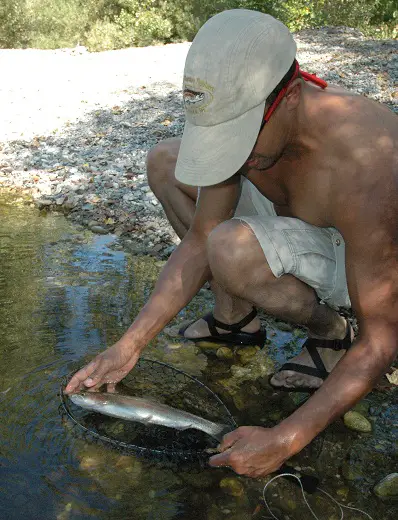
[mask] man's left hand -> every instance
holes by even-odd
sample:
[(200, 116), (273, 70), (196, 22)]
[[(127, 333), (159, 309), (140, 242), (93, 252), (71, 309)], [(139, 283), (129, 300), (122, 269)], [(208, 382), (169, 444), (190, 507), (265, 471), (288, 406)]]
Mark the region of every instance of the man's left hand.
[(210, 458), (209, 464), (214, 467), (226, 466), (232, 468), (236, 473), (255, 478), (262, 477), (275, 471), (280, 468), (285, 461), (293, 455), (290, 439), (285, 435), (276, 427), (270, 429), (259, 427), (247, 427), (241, 427), (225, 435), (219, 447), (220, 453)]

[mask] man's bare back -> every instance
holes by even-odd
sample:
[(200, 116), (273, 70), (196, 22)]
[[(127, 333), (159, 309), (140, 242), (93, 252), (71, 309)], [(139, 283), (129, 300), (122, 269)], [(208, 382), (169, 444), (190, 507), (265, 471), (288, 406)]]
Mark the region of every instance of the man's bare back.
[[(391, 188), (393, 174), (396, 188), (398, 181), (398, 135), (396, 115), (382, 105), (371, 100), (334, 86), (321, 90), (311, 86), (306, 86), (308, 99), (305, 104), (308, 120), (308, 134), (304, 138), (308, 143), (308, 148), (298, 149), (286, 158), (282, 157), (272, 168), (266, 171), (253, 168), (248, 170), (245, 175), (258, 189), (262, 194), (274, 202), (278, 215), (295, 217), (314, 225), (323, 227), (334, 226), (333, 215), (336, 211), (347, 212), (350, 207), (343, 207), (342, 201), (347, 199), (347, 193), (355, 194), (350, 204), (365, 191), (373, 194), (377, 191), (381, 203), (388, 198), (395, 208), (396, 219), (398, 219), (398, 195), (392, 197)], [(390, 171), (377, 167), (384, 162), (396, 165)], [(270, 178), (280, 185), (280, 190), (276, 189), (274, 183), (270, 186)]]

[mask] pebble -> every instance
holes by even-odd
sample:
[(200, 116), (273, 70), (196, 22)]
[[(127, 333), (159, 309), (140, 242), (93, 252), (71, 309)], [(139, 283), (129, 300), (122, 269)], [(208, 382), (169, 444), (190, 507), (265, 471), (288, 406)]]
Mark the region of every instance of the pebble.
[(343, 418), (345, 426), (351, 430), (360, 432), (364, 433), (368, 433), (372, 431), (372, 426), (370, 422), (361, 414), (355, 411), (348, 411)]
[(244, 493), (244, 487), (242, 483), (239, 479), (232, 477), (228, 477), (223, 479), (220, 481), (220, 488), (227, 494), (231, 496), (237, 497), (241, 497)]
[(259, 347), (247, 346), (248, 347), (243, 347), (238, 350), (237, 353), (239, 356), (241, 362), (244, 366), (250, 362), (260, 349)]
[(398, 497), (398, 473), (393, 473), (388, 475), (379, 482), (374, 488), (374, 492), (378, 497), (383, 498), (394, 497)]
[(92, 226), (90, 228), (93, 233), (100, 234), (104, 235), (109, 233), (110, 232), (106, 229), (100, 226), (96, 225)]
[(233, 356), (233, 352), (230, 348), (226, 347), (221, 347), (217, 349), (216, 356), (220, 359), (226, 360), (233, 359), (234, 355)]

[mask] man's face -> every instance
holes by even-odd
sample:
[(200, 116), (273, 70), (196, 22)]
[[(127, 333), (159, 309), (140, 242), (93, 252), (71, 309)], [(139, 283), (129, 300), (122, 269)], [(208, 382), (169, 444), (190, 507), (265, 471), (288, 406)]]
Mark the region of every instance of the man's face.
[[(283, 153), (283, 149), (281, 137), (281, 129), (275, 117), (272, 120), (262, 125), (258, 135), (257, 140), (250, 155), (246, 162), (245, 166), (249, 169), (254, 169), (258, 171), (265, 171), (273, 167), (281, 157)], [(265, 106), (265, 114), (269, 107)]]

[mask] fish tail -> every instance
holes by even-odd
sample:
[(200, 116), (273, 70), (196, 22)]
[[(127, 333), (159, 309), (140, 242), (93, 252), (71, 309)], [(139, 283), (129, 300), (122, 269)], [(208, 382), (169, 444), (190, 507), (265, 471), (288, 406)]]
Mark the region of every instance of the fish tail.
[(231, 431), (231, 427), (225, 424), (214, 423), (212, 426), (211, 431), (208, 432), (210, 435), (220, 442), (221, 442), (225, 434), (229, 433)]

